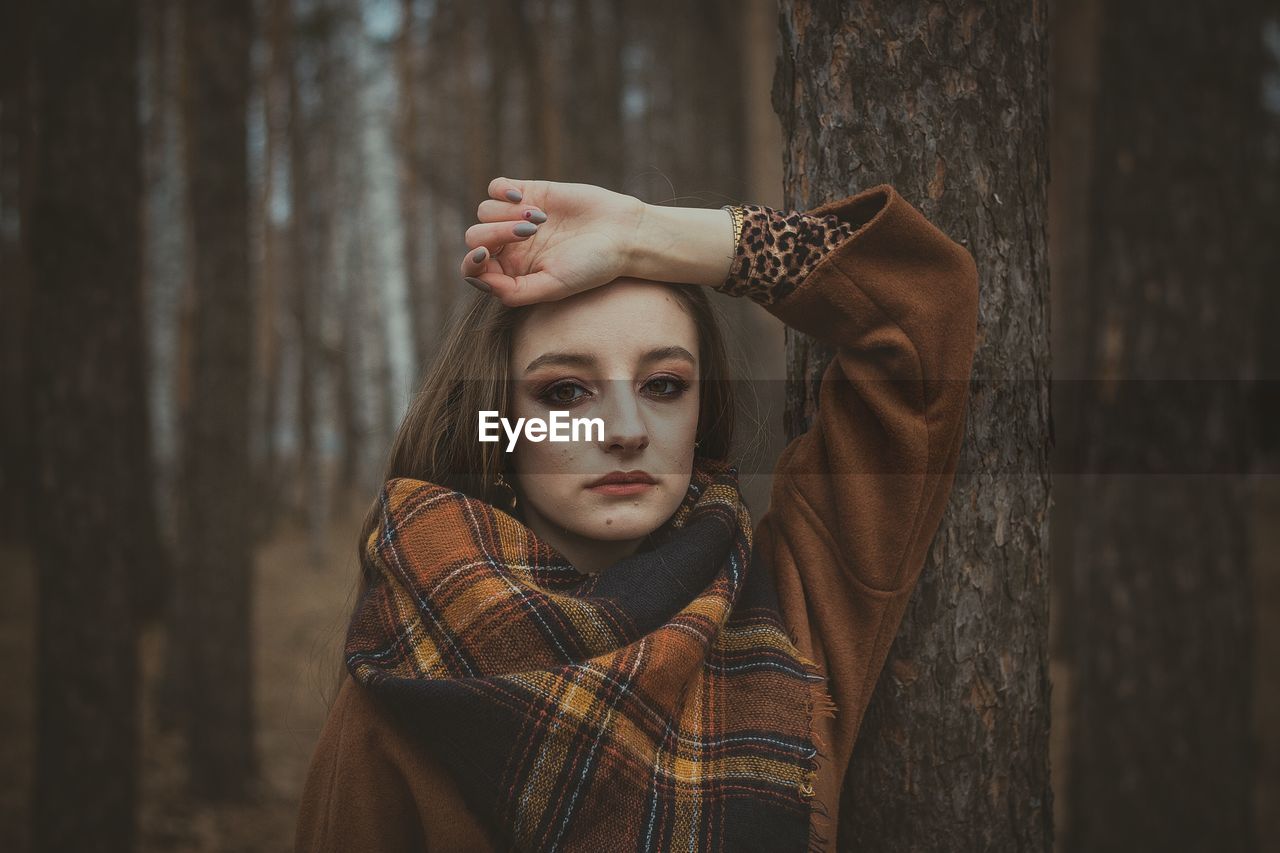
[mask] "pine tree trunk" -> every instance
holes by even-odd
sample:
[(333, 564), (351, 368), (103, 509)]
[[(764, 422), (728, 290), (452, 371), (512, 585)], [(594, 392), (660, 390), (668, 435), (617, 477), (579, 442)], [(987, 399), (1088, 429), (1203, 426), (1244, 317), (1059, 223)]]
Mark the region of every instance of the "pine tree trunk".
[(194, 308), (192, 317), (191, 390), (184, 431), (178, 610), (184, 648), (184, 686), (190, 774), (193, 791), (212, 798), (242, 797), (255, 774), (250, 651), (252, 540), (249, 516), (252, 498), (249, 439), (252, 336), (246, 115), (250, 81), (251, 2), (235, 0), (213, 4), (192, 0), (186, 6), (185, 44), (189, 198), (194, 238), (192, 247)]
[[(1241, 381), (1251, 372), (1253, 313), (1263, 290), (1275, 286), (1275, 234), (1265, 231), (1258, 193), (1268, 182), (1259, 143), (1264, 131), (1259, 86), (1264, 70), (1261, 4), (1179, 7), (1143, 0), (1103, 8), (1086, 290), (1079, 296), (1090, 316), (1085, 387), (1077, 405), (1085, 413), (1070, 605), (1072, 682), (1068, 850), (1253, 850), (1253, 639), (1247, 468), (1251, 446), (1240, 428), (1248, 421)], [(1269, 252), (1271, 262), (1261, 267), (1259, 250)]]
[(30, 540), (37, 579), (37, 736), (32, 838), (36, 851), (132, 848), (137, 781), (135, 580), (140, 567), (156, 556), (144, 367), (145, 359), (141, 307), (141, 133), (138, 118), (139, 15), (135, 3), (33, 3), (34, 144), (31, 154), (29, 244), (32, 277), (26, 325), (30, 378), (25, 408), (30, 418), (34, 471), (29, 498)]
[[(993, 379), (973, 388), (964, 445), (949, 507), (861, 728), (841, 802), (840, 850), (1048, 850), (1052, 837), (1048, 757), (1048, 345), (1046, 233), (1046, 88), (1044, 7), (1008, 2), (899, 7), (783, 0), (782, 47), (773, 100), (784, 125), (786, 202), (801, 209), (886, 181), (975, 257), (981, 275), (980, 339), (973, 375)], [(831, 351), (788, 330), (790, 435), (806, 429), (813, 406), (812, 392)]]

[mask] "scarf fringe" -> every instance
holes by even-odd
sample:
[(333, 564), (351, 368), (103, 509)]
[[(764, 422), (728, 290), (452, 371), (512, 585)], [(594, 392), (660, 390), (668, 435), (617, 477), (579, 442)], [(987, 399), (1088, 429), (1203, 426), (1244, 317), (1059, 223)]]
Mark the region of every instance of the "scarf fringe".
[[(816, 821), (811, 819), (809, 831), (808, 853), (829, 853), (833, 846), (828, 835), (819, 832)], [(825, 805), (815, 801), (812, 806), (812, 810), (822, 815), (825, 823), (830, 818)]]
[[(807, 849), (808, 853), (827, 853), (834, 848), (833, 840), (829, 834), (831, 832), (830, 815), (827, 805), (815, 796), (810, 801), (809, 833)], [(824, 758), (828, 757), (824, 751), (818, 753)]]
[[(810, 734), (815, 750), (804, 774), (804, 782), (813, 791), (821, 761), (829, 759), (829, 747), (818, 731), (817, 721), (821, 718), (834, 718), (837, 708), (826, 686), (827, 679), (820, 671), (816, 663), (803, 656), (799, 656), (808, 677), (807, 704)], [(815, 794), (809, 797), (810, 811), (808, 853), (826, 853), (832, 848), (830, 835), (830, 816), (827, 806)], [(820, 821), (825, 832), (819, 829)]]

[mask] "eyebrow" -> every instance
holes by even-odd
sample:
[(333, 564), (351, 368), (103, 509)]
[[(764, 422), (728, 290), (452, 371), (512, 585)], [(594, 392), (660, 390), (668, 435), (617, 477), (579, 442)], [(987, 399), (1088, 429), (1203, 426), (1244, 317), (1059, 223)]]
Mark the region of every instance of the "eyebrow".
[[(598, 363), (594, 355), (581, 353), (552, 351), (539, 356), (531, 361), (526, 367), (524, 372), (527, 373), (546, 365), (582, 367), (593, 367)], [(685, 360), (692, 365), (696, 365), (696, 359), (685, 347), (675, 345), (652, 349), (641, 357), (642, 363), (674, 358)]]

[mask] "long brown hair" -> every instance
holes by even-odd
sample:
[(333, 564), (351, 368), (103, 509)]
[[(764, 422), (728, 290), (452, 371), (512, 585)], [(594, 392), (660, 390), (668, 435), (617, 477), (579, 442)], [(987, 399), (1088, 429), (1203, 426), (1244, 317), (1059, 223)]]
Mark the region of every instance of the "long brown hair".
[[(488, 295), (478, 294), (451, 320), (447, 333), (392, 441), (381, 482), (398, 477), (416, 478), (445, 486), (495, 505), (501, 505), (502, 495), (493, 484), (500, 471), (510, 483), (515, 481), (504, 469), (504, 454), (499, 443), (480, 442), (476, 412), (483, 410), (507, 411), (512, 340), (520, 319), (528, 312), (528, 306), (508, 307)], [(735, 407), (728, 356), (715, 309), (702, 286), (662, 282), (678, 296), (689, 311), (698, 333), (700, 406), (696, 435), (700, 455), (726, 461), (732, 449)], [(368, 541), (380, 522), (381, 504), (376, 496), (363, 521), (357, 549), (361, 573), (355, 607), (359, 605), (375, 571), (364, 552)]]

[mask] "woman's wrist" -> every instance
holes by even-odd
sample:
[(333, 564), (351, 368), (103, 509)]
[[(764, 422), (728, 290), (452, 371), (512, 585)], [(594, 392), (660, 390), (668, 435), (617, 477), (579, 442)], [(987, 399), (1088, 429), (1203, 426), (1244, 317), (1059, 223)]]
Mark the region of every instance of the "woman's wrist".
[(652, 280), (718, 286), (727, 278), (736, 250), (733, 219), (728, 210), (720, 209), (674, 207), (646, 204), (628, 252), (626, 276)]

